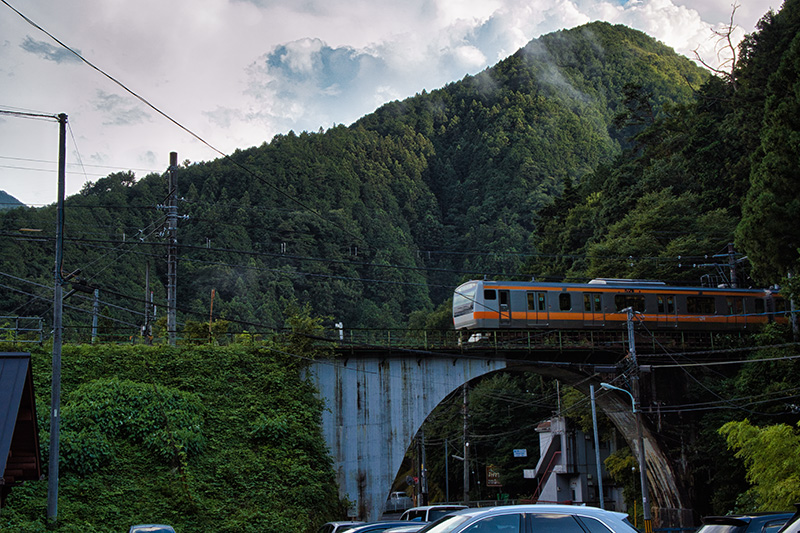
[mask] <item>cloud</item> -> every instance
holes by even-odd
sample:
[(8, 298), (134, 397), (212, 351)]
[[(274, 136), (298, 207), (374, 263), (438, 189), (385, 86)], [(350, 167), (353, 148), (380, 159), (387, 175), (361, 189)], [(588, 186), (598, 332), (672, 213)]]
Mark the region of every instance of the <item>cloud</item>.
[(102, 125), (127, 126), (144, 123), (150, 120), (149, 114), (142, 109), (137, 103), (128, 98), (98, 90), (93, 103), (95, 110), (100, 111), (105, 118)]
[[(31, 36), (27, 36), (20, 46), (21, 48), (46, 60), (58, 63), (80, 63), (81, 61), (75, 54), (61, 47), (57, 47), (46, 42), (34, 40)], [(79, 50), (75, 51), (80, 54)]]

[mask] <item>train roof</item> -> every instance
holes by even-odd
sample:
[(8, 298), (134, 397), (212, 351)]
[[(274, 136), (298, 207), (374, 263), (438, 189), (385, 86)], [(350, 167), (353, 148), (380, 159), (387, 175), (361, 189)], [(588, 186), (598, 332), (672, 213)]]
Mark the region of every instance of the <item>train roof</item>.
[(775, 293), (780, 292), (775, 288), (767, 289), (687, 286), (672, 286), (662, 281), (650, 280), (639, 280), (615, 278), (597, 278), (584, 283), (536, 281), (472, 280), (465, 282), (459, 288), (471, 283), (494, 287), (505, 287), (517, 289), (528, 288), (535, 291), (537, 288), (549, 290), (560, 289), (564, 290), (579, 289), (590, 291), (601, 291), (605, 289), (628, 289), (655, 290), (667, 292), (683, 292), (726, 293), (735, 292), (755, 294), (762, 294), (767, 291)]

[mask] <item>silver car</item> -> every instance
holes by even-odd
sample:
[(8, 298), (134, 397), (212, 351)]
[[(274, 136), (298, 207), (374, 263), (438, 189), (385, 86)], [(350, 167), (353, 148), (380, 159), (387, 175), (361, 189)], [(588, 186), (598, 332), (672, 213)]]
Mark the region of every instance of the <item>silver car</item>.
[(592, 507), (562, 505), (534, 504), (532, 505), (515, 505), (487, 508), (474, 508), (452, 513), (422, 528), (418, 533), (598, 533), (638, 533), (628, 520), (626, 514)]

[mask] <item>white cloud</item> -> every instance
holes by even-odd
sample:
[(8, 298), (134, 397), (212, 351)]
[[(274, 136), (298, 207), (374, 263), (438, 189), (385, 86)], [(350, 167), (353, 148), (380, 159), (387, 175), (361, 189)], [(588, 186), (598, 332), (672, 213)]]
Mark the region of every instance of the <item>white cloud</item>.
[[(104, 0), (76, 0), (68, 4), (29, 0), (17, 8), (103, 70), (223, 152), (259, 144), (291, 129), (312, 131), (355, 120), (385, 102), (436, 88), (495, 64), (541, 34), (601, 19), (638, 28), (688, 56), (698, 46), (705, 57), (715, 57), (712, 30), (728, 24), (731, 8), (728, 0), (547, 0), (307, 0), (140, 0), (134, 3)], [(68, 113), (78, 152), (84, 161), (142, 173), (166, 169), (169, 151), (179, 151), (179, 159), (208, 160), (219, 156), (92, 68), (69, 58), (70, 54), (7, 8), (0, 5), (0, 108)], [(47, 161), (55, 170), (57, 125), (6, 117), (0, 124), (0, 188), (28, 203), (54, 203), (55, 183), (48, 173), (11, 169), (10, 157)], [(75, 193), (87, 179), (96, 179), (112, 170), (86, 168), (68, 176), (68, 193)], [(763, 15), (750, 4), (736, 12), (742, 35)], [(69, 163), (76, 163), (76, 147), (71, 147)]]

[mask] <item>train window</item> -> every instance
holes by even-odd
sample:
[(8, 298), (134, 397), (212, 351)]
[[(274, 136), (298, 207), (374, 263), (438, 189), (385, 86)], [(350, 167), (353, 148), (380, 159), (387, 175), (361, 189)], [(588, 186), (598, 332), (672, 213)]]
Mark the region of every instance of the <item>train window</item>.
[(764, 314), (765, 312), (765, 303), (764, 299), (760, 298), (756, 298), (755, 301), (755, 310), (756, 314)]
[(742, 298), (738, 297), (732, 297), (728, 296), (726, 299), (727, 306), (729, 315), (737, 315), (744, 314), (744, 303)]
[(492, 289), (485, 289), (484, 292), (484, 300), (496, 300), (496, 291)]
[(505, 290), (501, 290), (503, 291), (499, 291), (500, 295), (500, 305), (506, 305), (506, 307), (509, 303), (509, 291)]
[(528, 310), (531, 311), (535, 310), (535, 293), (531, 292), (527, 292), (527, 298)]
[(658, 313), (663, 314), (674, 314), (675, 310), (675, 304), (674, 295), (657, 295), (657, 299)]
[(562, 311), (567, 311), (571, 310), (572, 306), (571, 301), (571, 297), (569, 293), (559, 293), (559, 309)]
[(777, 312), (786, 312), (787, 310), (786, 300), (784, 298), (780, 297), (776, 297), (774, 298), (775, 310)]
[(584, 293), (584, 308), (585, 312), (591, 312), (592, 310), (591, 294), (589, 293)]
[(615, 305), (618, 312), (630, 307), (635, 311), (644, 312), (645, 308), (645, 301), (644, 296), (640, 295), (622, 294), (617, 294), (615, 297)]
[(687, 312), (690, 314), (716, 314), (716, 308), (714, 298), (706, 296), (687, 296)]

